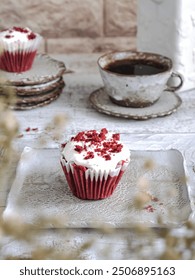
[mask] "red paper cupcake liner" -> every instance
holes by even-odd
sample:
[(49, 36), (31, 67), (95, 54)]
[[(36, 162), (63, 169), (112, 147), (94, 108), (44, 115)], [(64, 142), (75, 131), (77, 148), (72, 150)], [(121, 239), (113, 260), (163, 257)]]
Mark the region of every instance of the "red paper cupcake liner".
[(0, 69), (1, 69), (8, 72), (14, 72), (18, 73), (27, 71), (27, 70), (31, 69), (35, 56), (37, 51), (36, 50), (34, 51), (27, 52), (23, 51), (15, 52), (4, 51), (0, 56)]
[(124, 168), (121, 167), (120, 171), (118, 172), (117, 176), (111, 176), (110, 174), (107, 176), (102, 176), (102, 178), (94, 176), (92, 180), (90, 176), (86, 176), (86, 172), (87, 168), (80, 166), (75, 165), (77, 164), (73, 164), (72, 163), (71, 168), (63, 164), (63, 160), (61, 160), (61, 164), (70, 189), (75, 196), (81, 199), (88, 200), (97, 200), (106, 198), (112, 195), (118, 184), (124, 172)]

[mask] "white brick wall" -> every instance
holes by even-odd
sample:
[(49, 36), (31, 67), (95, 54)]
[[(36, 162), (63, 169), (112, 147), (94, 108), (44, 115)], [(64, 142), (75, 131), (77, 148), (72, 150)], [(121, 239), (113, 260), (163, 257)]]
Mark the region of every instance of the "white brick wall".
[(14, 25), (21, 26), (28, 26), (33, 30), (41, 34), (45, 39), (39, 51), (44, 51), (52, 53), (83, 52), (94, 52), (107, 50), (128, 49), (135, 49), (136, 21), (136, 0), (46, 0), (1, 0), (0, 17), (0, 28), (3, 29)]

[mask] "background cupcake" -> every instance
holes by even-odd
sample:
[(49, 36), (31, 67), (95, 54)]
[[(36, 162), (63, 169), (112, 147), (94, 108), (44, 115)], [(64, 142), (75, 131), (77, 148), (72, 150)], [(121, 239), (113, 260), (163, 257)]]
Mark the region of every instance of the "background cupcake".
[(42, 38), (39, 34), (33, 32), (28, 28), (16, 27), (12, 27), (14, 28), (7, 29), (0, 32), (0, 68), (5, 71), (12, 72), (23, 72), (29, 70), (32, 66), (38, 47)]
[(104, 127), (100, 132), (93, 130), (80, 132), (68, 142), (63, 145), (61, 160), (61, 164), (70, 189), (75, 196), (82, 199), (102, 199), (111, 196), (118, 184), (118, 183), (130, 161), (130, 151), (120, 140), (120, 134), (109, 133)]

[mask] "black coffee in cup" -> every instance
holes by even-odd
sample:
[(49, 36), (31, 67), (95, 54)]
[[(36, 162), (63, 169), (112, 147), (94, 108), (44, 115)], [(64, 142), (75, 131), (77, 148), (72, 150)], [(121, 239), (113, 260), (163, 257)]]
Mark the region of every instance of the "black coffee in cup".
[(152, 75), (156, 74), (161, 73), (167, 70), (169, 68), (164, 65), (156, 62), (144, 60), (130, 60), (127, 59), (123, 60), (118, 60), (109, 64), (104, 69), (117, 74), (130, 75)]

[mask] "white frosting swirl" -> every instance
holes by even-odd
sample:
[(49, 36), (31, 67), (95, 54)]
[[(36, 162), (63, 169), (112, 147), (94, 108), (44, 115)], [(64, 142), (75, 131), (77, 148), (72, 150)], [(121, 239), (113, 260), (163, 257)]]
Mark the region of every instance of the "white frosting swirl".
[[(114, 134), (109, 132), (108, 133), (106, 129), (102, 129), (100, 133), (94, 130), (82, 132), (75, 137), (72, 138), (71, 141), (67, 142), (64, 147), (62, 152), (62, 156), (67, 162), (86, 167), (90, 169), (97, 170), (105, 170), (107, 171), (116, 169), (118, 164), (119, 164), (123, 161), (127, 163), (130, 161), (130, 152), (127, 146), (126, 146), (118, 139), (120, 138), (119, 134)], [(82, 137), (77, 137), (79, 135)]]
[(30, 48), (30, 51), (36, 50), (36, 49), (42, 38), (38, 33), (31, 32), (33, 31), (27, 27), (26, 28), (14, 27), (1, 31), (0, 34), (0, 44), (3, 48), (5, 50), (12, 51), (21, 50), (25, 49), (26, 50)]

